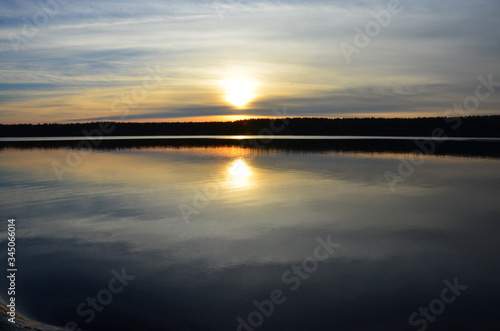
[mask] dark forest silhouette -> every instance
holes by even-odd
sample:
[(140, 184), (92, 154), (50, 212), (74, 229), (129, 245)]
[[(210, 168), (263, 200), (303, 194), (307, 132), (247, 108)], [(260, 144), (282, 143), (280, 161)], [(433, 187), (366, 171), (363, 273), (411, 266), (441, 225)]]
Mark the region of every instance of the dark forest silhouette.
[[(91, 143), (92, 149), (110, 151), (151, 148), (170, 148), (174, 149), (200, 147), (220, 148), (233, 147), (247, 148), (268, 153), (279, 153), (298, 152), (305, 153), (328, 152), (357, 153), (396, 153), (400, 154), (420, 152), (425, 154), (470, 157), (493, 158), (500, 158), (500, 143), (495, 141), (445, 141), (437, 143), (432, 143), (432, 139), (426, 140), (418, 140), (362, 139), (344, 139), (338, 140), (316, 139), (312, 140), (304, 139), (293, 140), (285, 139), (272, 139), (265, 140), (253, 139), (240, 140), (232, 139), (134, 139), (112, 140), (98, 140)], [(58, 141), (0, 141), (0, 150), (12, 148), (19, 149), (54, 149), (79, 148), (80, 140), (68, 140)], [(416, 141), (428, 147), (433, 145), (432, 150), (422, 151)]]
[(433, 118), (414, 118), (410, 119), (398, 118), (348, 118), (344, 119), (310, 118), (251, 119), (232, 122), (187, 122), (179, 123), (169, 122), (157, 123), (107, 122), (73, 123), (65, 124), (24, 124), (0, 125), (0, 137), (41, 137), (82, 136), (99, 133), (105, 136), (188, 135), (313, 135), (340, 136), (415, 136), (430, 137), (438, 133), (450, 137), (500, 137), (500, 115), (494, 116), (479, 116), (448, 118), (439, 117)]

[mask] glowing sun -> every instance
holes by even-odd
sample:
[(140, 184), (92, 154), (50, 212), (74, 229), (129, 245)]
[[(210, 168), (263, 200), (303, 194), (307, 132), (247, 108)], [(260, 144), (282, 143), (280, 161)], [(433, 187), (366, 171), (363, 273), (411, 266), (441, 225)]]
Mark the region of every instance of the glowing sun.
[(224, 87), (226, 91), (226, 96), (225, 94), (226, 101), (238, 108), (242, 108), (246, 106), (251, 100), (255, 98), (255, 83), (249, 80), (240, 79), (238, 80), (232, 80), (224, 82)]

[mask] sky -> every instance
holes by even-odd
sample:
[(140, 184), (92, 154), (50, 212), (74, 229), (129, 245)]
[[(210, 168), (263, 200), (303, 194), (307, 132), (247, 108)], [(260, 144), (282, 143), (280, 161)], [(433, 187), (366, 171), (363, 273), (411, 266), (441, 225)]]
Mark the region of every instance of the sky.
[[(318, 0), (149, 0), (145, 1), (129, 0), (0, 0), (0, 123), (61, 123), (105, 120), (128, 121), (187, 121), (232, 120), (253, 117), (300, 116), (343, 117), (403, 117), (500, 114), (500, 76), (500, 1), (472, 0), (441, 1), (419, 0), (328, 1)], [(490, 93), (483, 86), (480, 99), (475, 97), (480, 78), (492, 81)]]

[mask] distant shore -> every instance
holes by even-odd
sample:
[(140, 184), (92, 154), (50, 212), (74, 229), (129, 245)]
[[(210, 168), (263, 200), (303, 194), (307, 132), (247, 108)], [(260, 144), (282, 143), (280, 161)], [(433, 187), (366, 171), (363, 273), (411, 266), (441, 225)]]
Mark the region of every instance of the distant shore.
[(257, 135), (270, 136), (277, 135), (363, 136), (440, 137), (500, 137), (500, 114), (489, 116), (451, 117), (397, 118), (344, 118), (340, 119), (322, 118), (298, 118), (252, 119), (229, 122), (155, 122), (147, 123), (106, 121), (102, 122), (75, 123), (59, 124), (55, 123), (41, 124), (0, 124), (0, 137), (81, 137), (122, 136), (160, 136), (203, 135)]
[(138, 137), (130, 136), (128, 137), (104, 137), (100, 139), (81, 137), (62, 137), (56, 140), (43, 137), (17, 138), (0, 138), (0, 151), (7, 149), (68, 149), (92, 148), (96, 150), (109, 151), (128, 149), (148, 149), (211, 148), (225, 148), (230, 147), (245, 148), (259, 152), (280, 153), (297, 152), (306, 153), (325, 152), (359, 154), (389, 154), (399, 155), (420, 153), (437, 156), (442, 155), (462, 157), (500, 158), (500, 142), (499, 138), (455, 139), (436, 140), (431, 138), (406, 137), (408, 139), (396, 138), (371, 137), (357, 138), (338, 137), (338, 139), (324, 139), (320, 136), (310, 136), (306, 138), (290, 139), (286, 136), (281, 136), (258, 138), (209, 138), (202, 136), (196, 139), (188, 139), (171, 136), (166, 137), (154, 136), (146, 136)]

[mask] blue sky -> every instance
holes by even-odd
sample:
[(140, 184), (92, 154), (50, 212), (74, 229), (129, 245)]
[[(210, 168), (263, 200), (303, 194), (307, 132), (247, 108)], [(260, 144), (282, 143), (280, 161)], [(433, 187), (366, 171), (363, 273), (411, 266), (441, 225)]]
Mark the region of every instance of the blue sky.
[[(366, 1), (278, 1), (252, 0), (178, 1), (2, 0), (0, 15), (0, 123), (70, 122), (103, 119), (145, 121), (203, 120), (274, 116), (272, 109), (286, 107), (289, 116), (367, 117), (372, 116), (439, 116), (474, 93), (482, 75), (500, 83), (500, 1), (418, 1), (414, 0)], [(500, 91), (483, 100), (471, 114), (500, 114)], [(371, 27), (368, 45), (356, 43), (357, 28), (366, 33), (366, 27)], [(372, 14), (389, 13), (391, 22), (378, 23)], [(356, 52), (346, 55), (345, 46), (356, 47)]]

